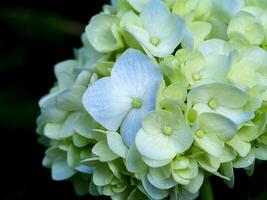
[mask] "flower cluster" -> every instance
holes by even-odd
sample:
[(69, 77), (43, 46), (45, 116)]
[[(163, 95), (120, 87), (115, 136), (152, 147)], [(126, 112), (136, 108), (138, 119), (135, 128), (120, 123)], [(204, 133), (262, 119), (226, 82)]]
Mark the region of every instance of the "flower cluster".
[(47, 146), (43, 165), (51, 168), (53, 180), (70, 180), (78, 194), (106, 195), (115, 200), (158, 199), (187, 200), (196, 198), (205, 179), (212, 175), (222, 178), (230, 188), (234, 185), (234, 168), (242, 168), (252, 175), (255, 159), (267, 160), (267, 32), (267, 1), (262, 0), (113, 0), (110, 5), (105, 5), (102, 12), (91, 19), (82, 37), (83, 46), (75, 51), (75, 59), (62, 62), (55, 66), (56, 84), (47, 95), (40, 100), (41, 114), (38, 119), (37, 131), (40, 135), (40, 141)]

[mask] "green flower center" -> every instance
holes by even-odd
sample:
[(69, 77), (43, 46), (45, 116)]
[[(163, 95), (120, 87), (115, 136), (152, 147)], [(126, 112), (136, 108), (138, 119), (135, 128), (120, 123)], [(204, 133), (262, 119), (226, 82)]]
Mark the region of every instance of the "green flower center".
[(195, 73), (194, 75), (193, 73), (193, 77), (192, 75), (193, 80), (197, 81), (201, 79), (201, 77), (199, 73)]
[(136, 109), (138, 109), (142, 107), (142, 103), (143, 103), (141, 98), (134, 98), (132, 102), (132, 107)]
[(208, 104), (210, 108), (214, 109), (218, 107), (216, 106), (218, 106), (216, 101), (212, 99), (213, 100), (210, 100)]
[(155, 37), (151, 37), (150, 39), (150, 43), (154, 45), (154, 46), (158, 46), (160, 42), (160, 40), (159, 39)]
[(163, 134), (167, 135), (165, 136), (170, 136), (171, 135), (173, 131), (171, 127), (164, 127), (163, 132)]
[(202, 138), (205, 134), (206, 133), (202, 130), (198, 130), (196, 133), (196, 136), (200, 138)]

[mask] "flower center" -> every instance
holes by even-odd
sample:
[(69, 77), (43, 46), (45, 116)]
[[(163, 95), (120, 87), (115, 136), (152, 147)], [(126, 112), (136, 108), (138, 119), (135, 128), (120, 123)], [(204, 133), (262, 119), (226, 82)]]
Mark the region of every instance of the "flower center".
[(202, 138), (205, 134), (206, 133), (202, 130), (198, 130), (196, 133), (196, 135), (198, 138)]
[(155, 37), (151, 37), (150, 39), (150, 43), (154, 45), (154, 46), (158, 46), (160, 42), (160, 40), (159, 39)]
[(143, 103), (141, 98), (134, 98), (132, 102), (132, 107), (136, 109), (138, 109), (142, 107), (142, 103)]
[(210, 108), (214, 109), (217, 108), (217, 102), (215, 100), (211, 99), (208, 104)]
[(201, 77), (199, 73), (195, 73), (194, 75), (193, 73), (193, 77), (192, 75), (193, 80), (197, 81), (201, 79)]
[(171, 135), (173, 131), (172, 128), (167, 126), (168, 127), (164, 127), (163, 132), (163, 134), (167, 135), (165, 136), (170, 136)]

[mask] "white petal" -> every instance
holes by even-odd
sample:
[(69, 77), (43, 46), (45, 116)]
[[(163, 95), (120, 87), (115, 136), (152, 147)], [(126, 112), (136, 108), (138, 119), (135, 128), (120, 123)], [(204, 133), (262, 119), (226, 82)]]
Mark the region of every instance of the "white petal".
[(246, 113), (241, 109), (233, 109), (221, 107), (218, 107), (216, 110), (216, 112), (225, 116), (230, 119), (238, 125), (240, 125), (240, 126), (244, 123), (254, 118), (255, 114), (253, 113)]
[(176, 154), (177, 153), (176, 148), (172, 141), (170, 137), (162, 135), (155, 134), (148, 134), (142, 129), (140, 129), (137, 134), (136, 137), (136, 145), (138, 150), (142, 155), (151, 159), (158, 160), (165, 160), (172, 159)]
[(149, 1), (150, 0), (127, 0), (130, 5), (136, 10), (140, 12), (145, 6)]
[(92, 86), (88, 88), (83, 97), (83, 105), (89, 114), (100, 124), (106, 128), (113, 131), (117, 130), (124, 118), (127, 113), (131, 107), (131, 99), (119, 94), (119, 92), (113, 88), (111, 82), (111, 78), (107, 77), (108, 78), (104, 78), (97, 80)]
[(114, 65), (111, 73), (111, 77), (112, 83), (114, 87), (119, 89), (121, 93), (130, 97), (134, 98), (138, 97), (141, 98), (144, 94), (148, 88), (153, 87), (153, 85), (158, 83), (162, 78), (161, 72), (157, 69), (155, 64), (144, 54), (136, 50), (132, 49), (128, 49), (121, 55)]

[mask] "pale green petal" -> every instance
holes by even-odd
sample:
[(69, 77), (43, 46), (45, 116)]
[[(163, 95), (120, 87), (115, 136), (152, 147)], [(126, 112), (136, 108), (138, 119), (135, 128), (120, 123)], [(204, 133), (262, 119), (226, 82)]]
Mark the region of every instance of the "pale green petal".
[(201, 167), (206, 170), (213, 173), (214, 172), (216, 172), (219, 168), (221, 163), (220, 162), (219, 158), (216, 158), (207, 154), (202, 154), (204, 155), (198, 156), (197, 155), (196, 159), (200, 166)]
[(217, 0), (212, 0), (212, 15), (214, 15), (220, 19), (226, 22), (231, 18), (240, 10), (244, 3), (244, 1), (242, 0), (223, 0), (225, 1)]
[(256, 116), (252, 121), (250, 124), (242, 126), (239, 131), (238, 134), (241, 139), (247, 142), (250, 142), (256, 139), (262, 134), (264, 129), (266, 126), (267, 121), (267, 117), (266, 113), (261, 113), (263, 114), (256, 115)]
[(226, 180), (224, 179), (225, 184), (230, 188), (233, 188), (234, 186), (234, 173), (233, 166), (232, 162), (225, 162), (227, 163), (222, 163), (220, 169), (221, 173), (225, 176), (229, 178), (230, 178), (230, 180)]
[(211, 84), (202, 85), (191, 89), (188, 95), (189, 100), (194, 104), (199, 103), (207, 103), (211, 100), (213, 100), (219, 105), (224, 106), (230, 108), (237, 108), (241, 107), (245, 104), (248, 99), (248, 96), (246, 92), (231, 84), (225, 83), (209, 83)]
[(59, 181), (64, 180), (69, 178), (75, 174), (75, 171), (71, 168), (70, 168), (66, 162), (67, 161), (62, 160), (59, 160), (55, 161), (52, 165), (51, 169), (52, 173), (52, 179), (56, 181)]
[(251, 148), (251, 144), (244, 141), (240, 139), (241, 138), (237, 135), (236, 135), (228, 142), (227, 142), (241, 157), (245, 157), (250, 152)]
[(246, 0), (246, 6), (255, 6), (263, 8), (267, 8), (267, 2), (264, 0)]
[(250, 166), (254, 163), (255, 159), (255, 156), (253, 151), (252, 151), (244, 157), (237, 158), (237, 159), (233, 162), (234, 168), (245, 168)]
[(99, 156), (100, 161), (104, 162), (111, 161), (119, 157), (117, 154), (113, 153), (109, 147), (107, 142), (106, 140), (102, 140), (100, 141), (94, 145), (93, 149), (92, 147), (92, 152), (98, 156)]
[(160, 189), (169, 189), (176, 185), (177, 184), (173, 179), (172, 177), (167, 177), (166, 179), (162, 173), (162, 172), (161, 168), (150, 168), (150, 170), (148, 174), (147, 173), (147, 177), (150, 183), (154, 186)]
[(66, 61), (61, 62), (57, 64), (56, 64), (54, 68), (54, 72), (58, 81), (58, 85), (61, 90), (69, 89), (73, 84), (75, 79), (73, 72), (74, 68), (77, 67), (78, 63), (74, 60), (68, 60)]
[(199, 115), (198, 118), (200, 124), (200, 128), (204, 130), (205, 132), (209, 133), (213, 133), (217, 135), (221, 140), (226, 141), (231, 139), (237, 132), (237, 125), (227, 118), (221, 115), (213, 113), (203, 113)]
[(234, 148), (232, 148), (226, 144), (225, 145), (224, 150), (222, 156), (220, 158), (220, 162), (225, 163), (225, 162), (229, 162), (235, 159), (236, 158), (236, 154), (234, 150), (232, 149)]
[(267, 160), (267, 146), (262, 144), (257, 144), (257, 146), (255, 147), (253, 147), (253, 151), (255, 155), (256, 159), (263, 160)]
[(189, 24), (189, 29), (191, 32), (193, 37), (194, 43), (194, 49), (196, 49), (204, 40), (210, 32), (212, 27), (210, 23), (202, 21), (197, 21)]
[(107, 142), (109, 147), (114, 153), (123, 158), (126, 158), (126, 155), (128, 150), (127, 146), (123, 143), (121, 136), (116, 132), (114, 132), (108, 131), (107, 134)]
[(112, 173), (106, 165), (101, 165), (97, 167), (93, 175), (93, 181), (95, 185), (100, 186), (104, 186), (110, 184), (112, 180), (113, 175), (112, 174)]
[(232, 62), (232, 57), (231, 55), (227, 56), (223, 55), (210, 55), (206, 57), (205, 58), (205, 67), (200, 73), (200, 74), (201, 79), (206, 79), (216, 81), (225, 81), (228, 73), (229, 73)]
[(74, 130), (80, 135), (86, 138), (91, 139), (92, 137), (92, 130), (96, 128), (97, 124), (95, 120), (88, 114), (87, 113), (83, 113), (77, 120), (74, 126)]
[(162, 199), (168, 196), (168, 194), (169, 194), (167, 190), (161, 190), (152, 185), (146, 177), (141, 180), (144, 188), (148, 195), (154, 199)]
[(263, 27), (256, 18), (256, 17), (249, 13), (244, 11), (241, 11), (231, 20), (228, 26), (227, 33), (230, 39), (235, 39), (240, 40), (241, 36), (243, 38), (243, 42), (241, 39), (242, 42), (247, 43), (253, 45), (259, 45), (263, 42), (264, 38), (264, 29)]
[(261, 107), (262, 106), (263, 96), (264, 91), (266, 90), (265, 87), (258, 86), (254, 86), (256, 87), (249, 88), (249, 97), (248, 101), (245, 106), (244, 109), (246, 112), (250, 113), (255, 111)]
[(212, 24), (212, 29), (210, 35), (211, 38), (216, 38), (224, 40), (227, 40), (228, 39), (227, 34), (227, 24), (222, 21), (221, 20), (211, 16), (208, 21)]
[(172, 173), (172, 175), (173, 179), (179, 184), (184, 185), (188, 185), (190, 183), (190, 179), (187, 179), (180, 176), (178, 172), (177, 174), (174, 170)]
[(218, 136), (213, 133), (207, 133), (201, 138), (195, 136), (195, 141), (198, 145), (201, 148), (207, 152), (211, 155), (215, 157), (220, 157), (222, 154), (224, 149), (224, 145), (223, 141), (221, 141), (218, 137)]
[(67, 162), (70, 167), (75, 167), (79, 164), (80, 160), (80, 150), (76, 147), (73, 145), (69, 145), (67, 153)]
[(86, 33), (89, 40), (92, 46), (98, 51), (104, 53), (106, 53), (117, 50), (123, 47), (123, 42), (120, 35), (119, 36), (117, 25), (118, 27), (119, 22), (119, 18), (117, 16), (105, 14), (101, 14), (95, 15), (95, 16), (91, 18), (91, 20), (89, 24), (86, 28)]
[(74, 125), (81, 115), (81, 113), (73, 112), (75, 113), (72, 113), (68, 116), (63, 125), (61, 128), (60, 132), (60, 136), (63, 138), (66, 138), (72, 136), (75, 132), (73, 126), (74, 128)]
[(184, 186), (185, 189), (192, 193), (194, 193), (198, 192), (202, 185), (204, 180), (204, 173), (201, 171), (200, 170), (198, 174), (195, 178), (191, 179), (190, 183), (189, 184)]
[(127, 170), (128, 170), (133, 173), (138, 174), (136, 173), (141, 173), (146, 171), (147, 167), (142, 158), (135, 145), (132, 145), (127, 153), (126, 160), (126, 166)]
[[(182, 122), (182, 124), (178, 125), (174, 128), (173, 133), (170, 137), (173, 143), (176, 148), (176, 153), (182, 153), (188, 149), (189, 149), (192, 144), (194, 139), (192, 133), (192, 132), (188, 126)], [(179, 123), (178, 121), (177, 125)]]
[(41, 110), (42, 116), (47, 122), (62, 122), (65, 118), (67, 114), (67, 112), (62, 110), (59, 110), (56, 105), (56, 99), (57, 93), (53, 93), (45, 96), (39, 101), (39, 105)]
[(56, 105), (58, 109), (69, 111), (83, 111), (82, 101), (81, 103), (82, 96), (86, 89), (85, 87), (81, 86), (77, 86), (67, 90), (65, 90), (57, 95), (56, 98)]
[(44, 128), (44, 135), (49, 138), (52, 139), (53, 139), (57, 140), (61, 138), (60, 132), (62, 125), (63, 124), (57, 123), (47, 123)]

